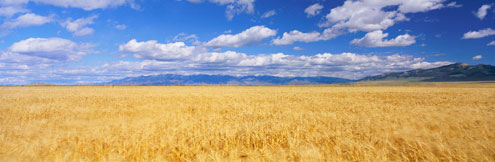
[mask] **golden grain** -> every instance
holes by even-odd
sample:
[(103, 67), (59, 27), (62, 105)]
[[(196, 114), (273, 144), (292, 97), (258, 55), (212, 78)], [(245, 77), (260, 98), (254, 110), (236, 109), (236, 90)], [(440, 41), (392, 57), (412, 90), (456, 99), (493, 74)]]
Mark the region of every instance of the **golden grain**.
[(58, 86), (36, 87), (0, 87), (0, 161), (495, 161), (495, 84), (461, 84), (453, 85), (365, 86), (279, 86), (264, 87), (220, 86), (165, 86), (161, 87), (117, 86)]

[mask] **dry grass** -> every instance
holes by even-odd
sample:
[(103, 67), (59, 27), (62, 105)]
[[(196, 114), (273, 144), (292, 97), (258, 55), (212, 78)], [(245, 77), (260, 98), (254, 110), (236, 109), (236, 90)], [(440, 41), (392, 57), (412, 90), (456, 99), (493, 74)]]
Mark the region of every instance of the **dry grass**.
[(495, 84), (451, 84), (446, 86), (429, 85), (405, 86), (313, 86), (263, 87), (209, 86), (185, 87), (178, 86), (166, 87), (80, 87), (74, 86), (54, 87), (0, 87), (0, 161), (227, 161), (495, 161)]

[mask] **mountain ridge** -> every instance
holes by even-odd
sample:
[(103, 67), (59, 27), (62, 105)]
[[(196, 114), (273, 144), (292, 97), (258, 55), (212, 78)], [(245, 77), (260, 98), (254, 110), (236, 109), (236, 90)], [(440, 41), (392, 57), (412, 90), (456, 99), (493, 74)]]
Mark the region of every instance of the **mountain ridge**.
[(245, 76), (237, 77), (239, 76), (221, 75), (186, 75), (164, 74), (159, 75), (133, 77), (129, 77), (105, 83), (107, 85), (299, 85), (322, 84), (328, 84), (347, 83), (355, 81), (353, 80), (340, 78), (317, 76), (319, 77), (289, 77), (263, 76)]
[(339, 84), (356, 82), (377, 81), (408, 81), (431, 82), (443, 82), (466, 81), (495, 81), (495, 66), (483, 64), (475, 65), (471, 65), (463, 63), (456, 63), (452, 64), (430, 69), (416, 69), (403, 72), (392, 72), (379, 75), (365, 77), (358, 80), (353, 80), (341, 78), (317, 76), (318, 77), (281, 77), (264, 75), (262, 76), (242, 76), (220, 75), (187, 75), (165, 74), (147, 76), (129, 77), (104, 83), (103, 85), (302, 85), (325, 84)]
[(491, 81), (495, 80), (495, 66), (483, 64), (475, 65), (471, 65), (463, 63), (456, 63), (447, 65), (435, 68), (427, 69), (416, 69), (408, 71), (402, 72), (395, 72), (387, 73), (379, 75), (366, 77), (357, 81), (384, 81), (407, 80), (417, 81), (434, 82), (438, 82), (461, 81)]

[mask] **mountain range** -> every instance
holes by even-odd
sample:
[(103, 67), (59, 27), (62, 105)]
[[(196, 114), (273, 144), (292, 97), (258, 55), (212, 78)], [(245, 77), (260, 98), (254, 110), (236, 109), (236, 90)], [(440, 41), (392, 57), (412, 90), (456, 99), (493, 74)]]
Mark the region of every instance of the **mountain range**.
[(271, 85), (300, 85), (323, 84), (329, 84), (346, 83), (353, 82), (353, 80), (344, 79), (340, 78), (326, 77), (287, 77), (265, 76), (242, 76), (242, 77), (223, 75), (185, 75), (163, 74), (164, 75), (146, 76), (134, 77), (130, 77), (105, 83), (107, 85), (204, 85)]
[[(163, 74), (162, 75), (148, 76), (130, 77), (105, 83), (105, 85), (301, 85), (324, 84), (334, 84), (355, 82), (356, 80), (352, 80), (340, 78), (326, 77), (287, 77), (265, 76), (241, 76), (243, 77), (224, 75), (185, 75)], [(411, 81), (438, 82), (461, 81), (495, 81), (495, 66), (487, 65), (470, 65), (462, 63), (456, 63), (450, 65), (429, 69), (417, 69), (404, 72), (397, 72), (387, 73), (375, 76), (366, 77), (357, 81), (359, 82), (374, 81), (402, 81), (400, 80)]]
[(404, 72), (397, 72), (387, 73), (380, 75), (368, 77), (358, 80), (361, 81), (383, 81), (406, 80), (414, 81), (437, 82), (441, 82), (464, 81), (495, 81), (495, 66), (482, 64), (478, 65), (470, 65), (462, 63), (457, 63), (448, 65), (430, 69), (417, 69)]

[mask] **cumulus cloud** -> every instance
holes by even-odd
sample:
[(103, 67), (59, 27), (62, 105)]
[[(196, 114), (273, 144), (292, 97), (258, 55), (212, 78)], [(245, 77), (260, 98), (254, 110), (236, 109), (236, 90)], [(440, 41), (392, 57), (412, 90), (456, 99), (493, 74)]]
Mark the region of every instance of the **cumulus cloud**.
[[(81, 60), (83, 56), (97, 52), (92, 49), (93, 45), (86, 43), (78, 43), (68, 40), (60, 38), (29, 38), (12, 44), (12, 45), (3, 51), (0, 51), (0, 75), (1, 77), (0, 84), (13, 84), (11, 85), (27, 84), (34, 80), (43, 79), (64, 80), (71, 77), (69, 73), (61, 72), (56, 71), (82, 70), (78, 68), (86, 69), (83, 67), (79, 67), (72, 69), (67, 67), (68, 63)], [(72, 76), (74, 80), (80, 79), (83, 76), (89, 74), (79, 74)]]
[(486, 45), (488, 46), (495, 46), (495, 41), (491, 41), (491, 42)]
[(97, 14), (92, 16), (89, 16), (91, 17), (77, 19), (73, 21), (72, 20), (71, 18), (67, 19), (65, 22), (61, 23), (61, 26), (67, 29), (68, 31), (73, 33), (73, 36), (77, 37), (90, 35), (94, 33), (94, 29), (86, 26), (94, 23), (94, 19), (98, 18)]
[[(5, 17), (3, 24), (0, 26), (0, 30), (5, 34), (9, 32), (11, 29), (19, 27), (38, 26), (42, 25), (46, 23), (53, 22), (52, 16), (41, 16), (30, 12), (30, 10), (26, 9), (26, 5), (29, 3), (35, 3), (51, 5), (60, 7), (71, 8), (80, 8), (86, 10), (103, 9), (111, 7), (115, 7), (127, 4), (133, 8), (138, 10), (139, 6), (132, 0), (0, 0), (0, 16)], [(90, 28), (83, 28), (77, 31), (74, 35), (77, 36), (87, 35), (92, 34), (94, 30)], [(19, 14), (23, 12), (23, 15), (17, 17), (12, 19), (12, 17)]]
[(487, 14), (487, 12), (492, 6), (492, 4), (484, 4), (486, 5), (482, 5), (475, 14), (478, 18), (482, 20), (483, 19), (484, 19)]
[(323, 6), (317, 3), (315, 4), (314, 4), (306, 8), (304, 12), (308, 15), (306, 16), (309, 17), (315, 16), (319, 14), (320, 14), (320, 13), (323, 8)]
[(477, 55), (473, 57), (472, 60), (479, 60), (483, 58), (482, 55)]
[(60, 7), (71, 8), (80, 8), (86, 10), (105, 9), (105, 8), (121, 6), (127, 4), (129, 4), (132, 8), (136, 8), (138, 7), (134, 2), (133, 0), (30, 0), (33, 2), (47, 4), (56, 6)]
[(271, 10), (266, 12), (260, 17), (263, 18), (268, 18), (273, 16), (276, 15), (276, 11), (275, 10)]
[(228, 20), (232, 20), (234, 16), (239, 14), (242, 13), (248, 13), (250, 14), (254, 12), (254, 1), (256, 0), (239, 0), (235, 1), (231, 0), (212, 0), (210, 1), (221, 4), (231, 3), (227, 5), (226, 14), (226, 16)]
[[(226, 16), (228, 20), (232, 20), (234, 17), (235, 16), (242, 13), (246, 13), (250, 14), (254, 12), (254, 4), (255, 0), (208, 0), (208, 2), (214, 3), (220, 5), (226, 5)], [(204, 1), (205, 0), (186, 0), (193, 3), (200, 3)]]
[(23, 5), (28, 3), (30, 1), (26, 0), (0, 0), (0, 16), (6, 17), (5, 21), (3, 22), (7, 21), (13, 16), (19, 13), (26, 13), (30, 11), (23, 6)]
[(13, 6), (25, 4), (29, 2), (29, 0), (0, 0), (0, 5), (7, 6)]
[(312, 42), (321, 40), (320, 33), (315, 31), (316, 32), (305, 33), (295, 30), (292, 31), (288, 33), (286, 31), (280, 39), (280, 37), (273, 40), (272, 41), (273, 44), (278, 45), (287, 45), (292, 44), (295, 42)]
[(141, 73), (161, 71), (162, 72), (178, 72), (181, 74), (207, 74), (240, 75), (256, 75), (293, 76), (325, 76), (340, 77), (352, 79), (358, 79), (370, 75), (380, 74), (384, 72), (399, 71), (408, 70), (418, 68), (431, 68), (451, 64), (451, 62), (427, 62), (422, 58), (416, 58), (406, 55), (393, 55), (387, 56), (363, 55), (351, 53), (332, 54), (326, 53), (309, 56), (299, 56), (289, 55), (282, 53), (251, 55), (230, 51), (219, 53), (214, 52), (199, 54), (189, 60), (185, 60), (181, 62), (177, 62), (150, 60), (146, 60), (139, 62), (129, 62), (123, 61), (116, 64), (107, 64), (106, 67), (111, 69), (115, 68), (121, 71), (140, 71)]
[[(360, 0), (356, 1), (350, 0), (346, 0), (343, 5), (332, 9), (330, 13), (326, 15), (326, 21), (319, 26), (326, 27), (331, 26), (335, 29), (346, 29), (351, 32), (362, 31), (369, 32), (379, 30), (384, 30), (392, 26), (397, 22), (407, 20), (406, 14), (411, 13), (426, 12), (444, 7), (443, 2), (446, 0), (395, 0), (391, 1), (375, 0)], [(383, 9), (389, 7), (396, 7), (396, 9), (384, 10)]]
[(251, 44), (276, 35), (277, 31), (266, 27), (264, 26), (254, 26), (238, 34), (233, 35), (231, 34), (223, 34), (209, 41), (204, 46), (216, 48), (229, 47), (239, 47)]
[[(326, 28), (322, 33), (315, 32), (305, 33), (295, 30), (285, 34), (280, 38), (273, 40), (273, 44), (278, 45), (285, 45), (292, 44), (296, 42), (312, 42), (332, 39), (340, 35), (350, 32), (357, 32), (362, 31), (366, 32), (383, 31), (401, 21), (408, 21), (407, 14), (425, 12), (442, 8), (446, 6), (443, 4), (446, 0), (392, 0), (388, 1), (380, 0), (346, 0), (343, 5), (334, 8), (325, 16), (325, 20), (318, 26)], [(323, 7), (316, 4), (305, 9), (310, 17), (313, 13), (317, 14), (318, 12), (311, 10)], [(456, 3), (452, 3), (446, 7), (454, 7), (455, 7)], [(408, 42), (411, 42), (411, 36), (407, 37)]]
[(29, 11), (23, 7), (30, 2), (52, 5), (57, 7), (72, 8), (80, 8), (86, 10), (105, 9), (111, 7), (116, 7), (128, 4), (132, 8), (139, 9), (139, 5), (138, 5), (132, 0), (0, 0), (0, 16), (10, 17), (18, 13), (24, 13)]
[[(342, 53), (338, 54), (324, 53), (313, 55), (293, 55), (282, 53), (260, 54), (247, 54), (234, 51), (216, 52), (210, 52), (199, 46), (189, 46), (182, 42), (164, 43), (159, 43), (153, 40), (140, 42), (133, 40), (119, 46), (119, 51), (132, 54), (142, 61), (119, 61), (106, 63), (102, 65), (94, 67), (79, 66), (73, 67), (64, 67), (54, 66), (65, 60), (71, 60), (69, 56), (44, 55), (43, 53), (57, 53), (61, 55), (69, 53), (75, 54), (83, 52), (80, 54), (91, 53), (74, 47), (72, 42), (46, 38), (31, 38), (13, 46), (8, 50), (0, 54), (0, 75), (4, 80), (0, 80), (0, 84), (25, 84), (33, 81), (33, 77), (37, 80), (55, 80), (64, 84), (70, 84), (104, 82), (125, 77), (134, 76), (164, 74), (180, 74), (185, 75), (200, 74), (223, 75), (263, 75), (286, 76), (325, 76), (358, 79), (370, 75), (380, 74), (386, 72), (401, 71), (419, 68), (431, 68), (448, 64), (452, 62), (429, 62), (422, 58), (397, 54), (385, 56), (350, 53)], [(38, 43), (50, 40), (54, 41), (50, 43)], [(75, 47), (84, 47), (83, 45), (76, 43)], [(63, 48), (56, 45), (60, 43)], [(33, 44), (33, 46), (22, 44)]]
[(461, 4), (457, 4), (457, 2), (451, 2), (449, 3), (445, 6), (453, 8), (459, 8), (463, 6)]
[(340, 32), (332, 30), (333, 29), (327, 29), (320, 33), (315, 31), (307, 33), (301, 32), (297, 30), (294, 30), (288, 33), (286, 32), (285, 31), (281, 38), (279, 37), (275, 39), (272, 40), (272, 44), (277, 45), (288, 45), (292, 44), (296, 42), (312, 42), (324, 40), (328, 40), (336, 37), (341, 34), (340, 33)]
[(24, 13), (30, 11), (26, 9), (18, 6), (7, 6), (5, 7), (0, 7), (0, 16), (11, 17), (16, 14), (19, 13)]
[(368, 75), (391, 71), (434, 67), (449, 64), (451, 62), (427, 62), (422, 58), (417, 58), (406, 55), (393, 55), (387, 56), (365, 55), (350, 53), (333, 54), (329, 53), (325, 53), (313, 55), (305, 55), (299, 56), (280, 53), (251, 55), (234, 51), (216, 52), (210, 52), (195, 46), (188, 46), (181, 42), (170, 43), (162, 44), (155, 41), (138, 42), (133, 39), (126, 44), (120, 46), (120, 51), (133, 54), (138, 58), (144, 59), (142, 62), (119, 62), (115, 64), (107, 64), (106, 67), (120, 68), (120, 70), (129, 71), (141, 70), (146, 71), (176, 71), (179, 69), (188, 74), (195, 73), (221, 74), (232, 75), (259, 75), (257, 74), (284, 76), (318, 76), (318, 75), (339, 77), (352, 78), (356, 79)]
[(41, 59), (32, 57), (33, 58), (29, 58), (25, 56), (15, 54), (5, 53), (0, 53), (0, 85), (22, 85), (29, 84), (31, 80), (41, 78), (48, 73), (39, 69), (45, 69), (47, 64), (43, 64)]
[(39, 26), (53, 21), (51, 17), (47, 17), (38, 15), (32, 13), (28, 13), (23, 15), (22, 15), (12, 20), (6, 20), (2, 26), (2, 27), (7, 29), (11, 29), (19, 27)]
[(351, 43), (352, 44), (360, 46), (371, 47), (387, 47), (404, 46), (408, 46), (413, 44), (416, 43), (415, 36), (412, 36), (408, 34), (400, 35), (393, 39), (388, 40), (384, 40), (384, 38), (388, 37), (389, 33), (383, 33), (383, 31), (380, 30), (367, 33), (363, 38), (357, 39), (352, 40)]
[(143, 42), (139, 42), (134, 39), (127, 43), (119, 46), (119, 51), (127, 53), (132, 53), (137, 58), (153, 60), (178, 60), (187, 58), (203, 50), (202, 48), (193, 46), (188, 46), (183, 42), (178, 42), (166, 44), (161, 44), (154, 40)]
[(424, 12), (433, 10), (438, 9), (444, 7), (443, 2), (445, 2), (445, 0), (401, 0), (401, 2), (399, 3), (395, 3), (399, 5), (399, 11), (403, 13), (411, 13)]
[(2, 51), (0, 54), (0, 72), (6, 70), (12, 70), (10, 71), (19, 70), (26, 70), (34, 68), (40, 69), (45, 68), (56, 62), (55, 60), (39, 57), (27, 55), (20, 54), (8, 51)]
[(486, 28), (488, 29), (485, 29), (477, 31), (470, 31), (464, 34), (462, 39), (476, 39), (490, 36), (495, 35), (495, 30), (490, 28)]
[(84, 56), (91, 52), (90, 48), (93, 46), (90, 44), (79, 44), (66, 39), (58, 38), (30, 38), (25, 40), (20, 41), (13, 44), (9, 47), (8, 51), (13, 53), (43, 58), (60, 61), (78, 61)]

